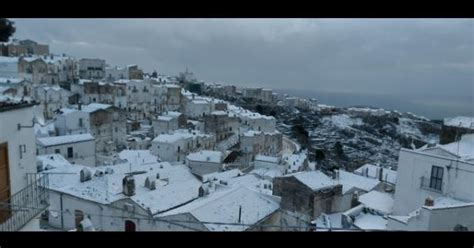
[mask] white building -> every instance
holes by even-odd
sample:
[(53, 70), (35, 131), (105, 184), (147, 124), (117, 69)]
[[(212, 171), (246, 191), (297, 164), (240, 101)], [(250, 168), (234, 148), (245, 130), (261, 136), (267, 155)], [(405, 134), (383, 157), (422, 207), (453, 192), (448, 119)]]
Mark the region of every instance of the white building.
[(251, 190), (244, 186), (236, 186), (234, 187), (224, 188), (208, 194), (188, 204), (160, 215), (160, 217), (167, 217), (171, 220), (193, 219), (203, 223), (202, 231), (259, 231), (272, 230), (266, 226), (273, 225), (277, 225), (275, 217), (279, 209), (279, 197), (268, 195)]
[[(31, 204), (26, 198), (20, 199), (14, 195), (24, 189), (28, 184), (30, 178), (29, 173), (36, 173), (35, 152), (35, 137), (33, 128), (34, 122), (34, 102), (23, 101), (17, 98), (6, 98), (0, 95), (0, 193), (0, 203), (6, 203), (6, 205), (2, 204), (0, 214), (0, 230), (9, 230), (7, 225), (12, 223), (9, 221), (13, 220), (17, 211), (11, 211), (8, 204), (14, 201), (23, 204)], [(16, 222), (19, 221), (17, 217)], [(13, 223), (14, 225), (19, 223)]]
[(281, 152), (282, 146), (282, 134), (277, 131), (271, 132), (255, 131), (249, 130), (251, 131), (244, 132), (240, 137), (241, 149), (244, 153), (254, 155), (258, 154), (269, 155), (276, 155)]
[(60, 154), (73, 164), (77, 163), (88, 166), (96, 166), (95, 145), (95, 141), (93, 136), (88, 133), (83, 134), (76, 134), (60, 136), (51, 137), (47, 137), (37, 138), (37, 155), (52, 154)]
[(212, 149), (215, 144), (215, 140), (214, 136), (196, 131), (179, 129), (174, 132), (170, 134), (162, 134), (157, 136), (152, 142), (152, 153), (157, 156), (163, 161), (183, 161), (188, 153), (203, 149)]
[(375, 230), (387, 230), (388, 221), (387, 219), (387, 215), (392, 213), (394, 201), (393, 198), (393, 194), (373, 190), (358, 197), (359, 205), (344, 212), (340, 218), (338, 223), (333, 223), (342, 227), (343, 228), (348, 229)]
[(32, 96), (32, 92), (33, 84), (32, 82), (26, 79), (20, 78), (6, 78), (0, 77), (0, 95), (8, 95), (22, 97), (30, 97)]
[(2, 182), (2, 190), (0, 190), (2, 199), (6, 197), (14, 194), (26, 186), (27, 180), (26, 173), (36, 173), (35, 152), (35, 137), (33, 128), (34, 110), (34, 103), (21, 100), (17, 98), (6, 98), (0, 96), (0, 150), (1, 154), (0, 161), (0, 182)]
[(79, 78), (84, 79), (103, 79), (105, 76), (105, 67), (106, 63), (105, 60), (99, 59), (92, 59), (84, 58), (79, 60), (78, 66), (78, 70)]
[(276, 120), (273, 116), (269, 116), (261, 115), (261, 114), (249, 111), (241, 111), (238, 116), (241, 120), (241, 124), (246, 126), (251, 130), (268, 132), (272, 132), (275, 131), (276, 125)]
[(153, 131), (155, 137), (161, 134), (168, 134), (173, 132), (178, 129), (179, 129), (179, 118), (182, 114), (178, 112), (173, 112), (169, 111), (171, 112), (164, 112), (163, 115), (158, 116), (156, 119), (152, 120)]
[[(80, 228), (81, 221), (88, 218), (95, 229), (99, 231), (189, 231), (199, 224), (179, 224), (173, 223), (164, 218), (155, 219), (155, 217), (177, 207), (192, 201), (198, 198), (201, 182), (193, 176), (185, 165), (172, 165), (166, 162), (160, 163), (156, 162), (156, 158), (147, 151), (125, 151), (119, 155), (128, 162), (112, 166), (98, 167), (93, 168), (68, 164), (63, 161), (52, 160), (47, 157), (42, 157), (42, 165), (49, 164), (49, 168), (41, 172), (49, 175), (50, 204), (48, 221), (51, 226), (63, 230), (70, 230)], [(129, 172), (135, 172), (132, 177)]]
[(192, 100), (187, 102), (186, 107), (186, 116), (190, 118), (196, 118), (196, 119), (204, 116), (205, 115), (209, 115), (212, 111), (212, 105), (209, 101), (199, 99), (201, 100)]
[(129, 71), (128, 67), (122, 67), (116, 66), (114, 67), (106, 67), (105, 70), (105, 77), (106, 81), (111, 82), (122, 79), (129, 79)]
[(59, 110), (59, 114), (55, 117), (54, 124), (56, 130), (59, 135), (81, 134), (90, 133), (90, 124), (89, 113), (78, 109), (63, 108)]
[(220, 151), (205, 150), (201, 150), (201, 151), (190, 154), (186, 156), (186, 162), (188, 166), (191, 170), (191, 172), (199, 176), (203, 176), (204, 175), (222, 171), (223, 169), (223, 165), (222, 163), (224, 159), (224, 154)]
[(396, 184), (397, 177), (397, 173), (396, 171), (371, 164), (365, 164), (354, 171), (356, 174), (376, 179), (378, 179), (381, 181), (394, 185)]
[(40, 106), (43, 110), (44, 115), (46, 119), (52, 119), (55, 112), (61, 108), (66, 107), (68, 104), (69, 97), (71, 94), (70, 92), (56, 85), (54, 86), (41, 85), (33, 86), (33, 98), (40, 102)]
[(271, 103), (273, 100), (273, 94), (272, 89), (262, 89), (261, 96), (261, 100), (265, 103)]
[(425, 147), (415, 150), (401, 149), (399, 157), (397, 181), (395, 191), (395, 201), (393, 214), (389, 220), (388, 227), (392, 229), (411, 230), (453, 230), (455, 226), (459, 224), (472, 230), (474, 221), (468, 216), (473, 216), (474, 188), (474, 134), (464, 134), (459, 141), (448, 144), (431, 147)]
[(398, 162), (397, 179), (395, 198), (394, 214), (401, 215), (406, 215), (424, 204), (426, 198), (430, 196), (434, 198), (441, 197), (450, 197), (469, 202), (474, 200), (474, 173), (474, 134), (464, 134), (460, 141), (444, 145), (437, 145), (433, 147), (425, 147), (415, 150), (401, 149)]

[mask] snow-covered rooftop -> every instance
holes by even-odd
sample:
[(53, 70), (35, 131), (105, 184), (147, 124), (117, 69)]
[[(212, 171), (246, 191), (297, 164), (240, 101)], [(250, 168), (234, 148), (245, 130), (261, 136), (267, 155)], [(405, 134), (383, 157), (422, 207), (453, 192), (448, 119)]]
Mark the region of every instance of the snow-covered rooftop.
[(47, 155), (39, 155), (36, 157), (37, 163), (38, 161), (41, 166), (41, 170), (47, 170), (56, 168), (72, 166), (70, 162), (65, 159), (62, 155), (58, 154), (49, 154)]
[(280, 177), (283, 175), (283, 171), (279, 168), (256, 168), (249, 172), (251, 174), (257, 175), (261, 177), (266, 178), (272, 179), (276, 177)]
[(198, 152), (192, 153), (190, 153), (186, 158), (191, 161), (204, 162), (217, 163), (221, 163), (223, 159), (223, 154), (221, 151), (203, 150)]
[[(79, 198), (103, 204), (108, 204), (125, 198), (129, 198), (152, 215), (163, 212), (196, 199), (198, 195), (201, 182), (192, 175), (187, 166), (180, 164), (171, 165), (168, 161), (160, 163), (147, 160), (144, 164), (140, 159), (134, 160), (138, 155), (134, 156), (132, 150), (121, 155), (131, 160), (127, 162), (112, 166), (107, 166), (88, 168), (92, 173), (92, 179), (84, 182), (79, 181), (79, 172), (86, 166), (76, 165), (67, 165), (66, 163), (62, 166), (42, 172), (49, 174), (50, 189), (56, 191), (62, 192)], [(131, 197), (125, 196), (122, 192), (122, 180), (130, 171), (138, 173), (134, 175), (136, 186), (136, 193)], [(145, 178), (157, 178), (157, 189), (153, 190), (144, 187)], [(100, 171), (104, 174), (96, 176), (95, 171)], [(145, 155), (144, 151), (139, 151), (140, 154)], [(111, 174), (106, 172), (111, 170)]]
[(380, 213), (383, 214), (388, 214), (392, 213), (393, 205), (394, 202), (392, 194), (379, 192), (374, 190), (360, 196), (359, 197), (359, 202), (365, 205), (365, 207), (375, 210)]
[(82, 111), (90, 113), (94, 112), (98, 110), (104, 110), (110, 107), (112, 107), (112, 105), (106, 104), (94, 103), (90, 103), (92, 104), (82, 106)]
[(173, 117), (167, 116), (159, 116), (158, 115), (157, 120), (164, 121), (170, 121), (174, 119)]
[(440, 147), (448, 151), (453, 154), (457, 155), (463, 159), (467, 160), (471, 160), (474, 159), (474, 134), (463, 134), (460, 141), (458, 141), (443, 145), (437, 145), (437, 147)]
[[(184, 213), (191, 213), (195, 218), (204, 223), (207, 229), (211, 231), (244, 231), (279, 209), (279, 198), (272, 196), (256, 192), (243, 186), (233, 188), (220, 190), (198, 199), (179, 208), (170, 211), (165, 214), (167, 216)], [(239, 209), (241, 209), (240, 220), (241, 225), (228, 225), (239, 223)], [(206, 223), (208, 222), (227, 223), (225, 224)]]
[(83, 134), (77, 134), (60, 136), (48, 137), (43, 137), (37, 138), (38, 143), (43, 146), (47, 147), (48, 146), (53, 146), (57, 145), (75, 143), (89, 141), (94, 140), (94, 138), (91, 134), (87, 133)]
[(255, 161), (260, 161), (272, 163), (277, 163), (275, 164), (279, 163), (280, 159), (279, 157), (267, 156), (259, 154), (255, 156)]
[(459, 127), (474, 129), (474, 117), (458, 116), (459, 117), (445, 118), (444, 121), (444, 125), (448, 126)]
[(35, 123), (34, 128), (35, 136), (38, 137), (45, 137), (50, 136), (50, 133), (54, 133), (55, 132), (55, 128), (54, 121), (43, 126), (37, 123)]
[(122, 150), (118, 155), (119, 159), (124, 159), (132, 163), (140, 163), (142, 164), (153, 163), (157, 162), (157, 158), (155, 155), (151, 154), (150, 150)]
[(337, 182), (343, 185), (342, 193), (344, 194), (348, 192), (352, 189), (359, 189), (368, 192), (375, 188), (380, 183), (378, 179), (374, 179), (362, 176), (349, 172), (341, 170), (339, 170), (339, 178), (335, 180)]
[[(442, 145), (438, 144), (433, 147), (427, 147), (425, 146), (419, 149), (419, 151), (424, 152), (433, 153), (439, 155), (444, 155), (449, 154), (448, 156), (459, 158), (470, 162), (474, 162), (474, 134), (464, 134), (461, 136), (461, 140), (453, 142), (448, 144)], [(446, 152), (439, 154), (439, 149), (440, 149)]]
[(5, 84), (17, 84), (22, 82), (26, 80), (22, 78), (10, 78), (0, 77), (0, 83)]
[[(339, 229), (343, 228), (342, 225), (342, 212), (339, 212), (330, 214), (322, 213), (321, 214), (316, 220), (315, 220), (311, 222), (316, 224), (316, 231), (327, 231), (331, 228)], [(322, 229), (318, 230), (318, 228)]]
[(473, 206), (474, 204), (474, 202), (470, 202), (462, 201), (458, 199), (456, 199), (449, 197), (444, 196), (434, 199), (434, 205), (432, 206), (423, 206), (424, 208), (431, 209), (437, 209), (452, 208), (456, 207)]
[(338, 183), (333, 180), (329, 177), (320, 171), (307, 171), (303, 172), (300, 172), (286, 175), (285, 177), (288, 177), (293, 176), (299, 181), (307, 186), (313, 190), (316, 190), (337, 185)]
[(215, 181), (219, 181), (223, 180), (225, 181), (238, 176), (244, 175), (244, 174), (241, 170), (237, 169), (234, 169), (225, 171), (221, 172), (216, 172), (204, 175), (203, 176), (202, 181), (205, 182), (211, 180)]
[(215, 111), (211, 112), (211, 115), (227, 115), (229, 114), (225, 111), (219, 110), (221, 111)]
[(198, 131), (193, 130), (190, 132), (189, 130), (181, 129), (177, 129), (179, 130), (175, 130), (172, 134), (162, 134), (158, 135), (154, 140), (153, 138), (153, 142), (168, 143), (173, 143), (183, 139), (193, 138), (200, 137), (210, 137), (210, 135), (209, 134), (205, 134)]
[(368, 213), (363, 213), (363, 212), (356, 216), (353, 225), (360, 229), (365, 230), (386, 230), (388, 221), (384, 216)]

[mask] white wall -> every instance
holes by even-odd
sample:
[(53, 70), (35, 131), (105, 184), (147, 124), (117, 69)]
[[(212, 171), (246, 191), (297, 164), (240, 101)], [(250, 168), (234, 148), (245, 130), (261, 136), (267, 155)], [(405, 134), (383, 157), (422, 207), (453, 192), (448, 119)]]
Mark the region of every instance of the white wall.
[[(79, 134), (90, 133), (90, 124), (89, 113), (81, 111), (76, 111), (74, 112), (57, 116), (55, 122), (55, 126), (59, 135)], [(79, 127), (79, 119), (82, 118), (83, 127)]]
[(206, 103), (198, 101), (199, 102), (189, 101), (186, 106), (186, 115), (191, 118), (198, 118), (203, 116), (203, 114), (206, 114), (207, 115), (211, 113), (211, 103), (206, 102)]
[(216, 172), (218, 172), (222, 171), (222, 163), (209, 162), (205, 161), (194, 161), (187, 159), (187, 163), (193, 173), (194, 173), (201, 176), (204, 175)]
[[(81, 210), (86, 218), (90, 214), (90, 219), (94, 227), (98, 231), (125, 231), (125, 220), (132, 220), (136, 225), (136, 231), (190, 231), (195, 229), (206, 230), (204, 226), (198, 223), (194, 224), (173, 224), (165, 220), (197, 221), (190, 214), (184, 214), (172, 216), (167, 216), (160, 218), (161, 220), (155, 220), (143, 209), (128, 199), (123, 199), (108, 205), (105, 205), (90, 201), (85, 200), (66, 194), (62, 194), (55, 191), (50, 191), (49, 224), (53, 227), (64, 230), (70, 230), (75, 229), (75, 221), (74, 210)], [(126, 211), (124, 205), (130, 203), (133, 207), (133, 211)], [(52, 215), (52, 210), (59, 210), (56, 218)], [(62, 212), (61, 209), (61, 197), (62, 199)], [(190, 228), (185, 227), (190, 225)]]
[[(94, 139), (88, 141), (78, 142), (44, 147), (38, 144), (37, 148), (38, 150), (38, 155), (50, 154), (54, 154), (56, 149), (60, 149), (60, 154), (70, 162), (73, 163), (88, 166), (96, 166), (95, 143)], [(73, 157), (69, 159), (67, 151), (69, 147), (73, 147)]]
[(454, 227), (458, 224), (465, 226), (470, 231), (474, 230), (474, 205), (468, 206), (443, 208), (431, 209), (423, 207), (419, 209), (419, 214), (411, 218), (407, 223), (403, 223), (388, 217), (388, 229), (393, 230), (420, 231), (453, 231)]
[[(0, 113), (0, 144), (7, 143), (8, 149), (9, 168), (11, 193), (12, 195), (25, 187), (27, 182), (26, 177), (26, 173), (37, 173), (36, 164), (36, 153), (34, 129), (32, 128), (22, 128), (19, 131), (17, 125), (19, 123), (23, 126), (31, 126), (33, 118), (33, 107), (28, 107), (1, 112)], [(22, 158), (20, 158), (20, 145), (26, 145), (26, 152), (22, 154)]]
[[(397, 179), (394, 202), (394, 215), (406, 215), (424, 204), (425, 199), (429, 196), (433, 198), (441, 196), (447, 196), (461, 200), (468, 201), (474, 201), (474, 164), (466, 162), (461, 162), (452, 160), (439, 156), (427, 154), (423, 154), (409, 150), (402, 149), (400, 152), (397, 174)], [(424, 176), (428, 182), (431, 174), (431, 169), (433, 165), (442, 167), (444, 168), (443, 177), (443, 192), (438, 192), (421, 188), (421, 182), (420, 178)], [(451, 169), (447, 171), (446, 167), (451, 164)]]

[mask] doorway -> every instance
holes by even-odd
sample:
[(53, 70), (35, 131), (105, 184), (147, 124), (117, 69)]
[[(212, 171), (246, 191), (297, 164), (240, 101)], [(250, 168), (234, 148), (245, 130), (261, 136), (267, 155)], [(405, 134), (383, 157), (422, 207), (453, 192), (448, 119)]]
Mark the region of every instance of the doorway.
[(129, 220), (126, 220), (125, 223), (125, 232), (135, 232), (136, 230), (136, 225), (133, 221)]
[[(0, 202), (9, 204), (11, 193), (10, 185), (9, 166), (8, 151), (8, 147), (7, 143), (2, 143), (4, 144), (0, 144)], [(10, 205), (4, 205), (0, 207), (0, 223), (4, 222), (10, 218), (11, 214)]]

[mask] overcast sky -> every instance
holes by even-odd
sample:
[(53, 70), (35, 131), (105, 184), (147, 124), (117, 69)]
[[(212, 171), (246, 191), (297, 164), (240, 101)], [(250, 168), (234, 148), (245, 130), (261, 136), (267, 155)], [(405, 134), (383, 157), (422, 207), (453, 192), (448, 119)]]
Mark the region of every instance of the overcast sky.
[(175, 75), (187, 67), (200, 79), (210, 82), (217, 82), (265, 86), (273, 88), (288, 88), (343, 93), (347, 92), (384, 95), (412, 94), (416, 96), (428, 94), (454, 98), (458, 95), (467, 96), (474, 95), (474, 19), (469, 19), (13, 19), (17, 27), (16, 38), (30, 38), (39, 42), (48, 43), (53, 53), (66, 53), (78, 57), (105, 58), (110, 65), (137, 64), (149, 73), (156, 69), (159, 73)]

